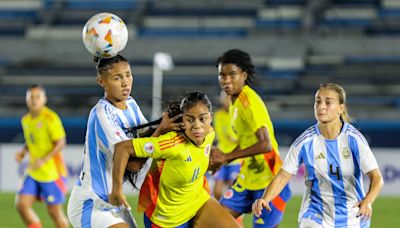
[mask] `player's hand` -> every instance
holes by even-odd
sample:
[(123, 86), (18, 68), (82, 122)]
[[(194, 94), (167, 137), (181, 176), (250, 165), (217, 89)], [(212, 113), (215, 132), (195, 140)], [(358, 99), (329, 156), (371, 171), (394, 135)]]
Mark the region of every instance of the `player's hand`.
[(262, 198), (258, 199), (252, 204), (252, 211), (256, 217), (260, 217), (262, 213), (263, 208), (267, 208), (265, 209), (270, 212), (272, 209), (270, 207), (268, 202)]
[(126, 199), (124, 194), (122, 192), (118, 192), (112, 191), (110, 195), (109, 196), (109, 200), (110, 204), (114, 205), (115, 206), (123, 206), (129, 209), (131, 208)]
[(222, 151), (215, 147), (213, 147), (211, 151), (210, 158), (214, 163), (219, 164), (225, 164), (227, 161), (226, 156)]
[(183, 122), (179, 122), (175, 123), (178, 119), (182, 117), (182, 114), (179, 114), (171, 118), (169, 117), (167, 112), (163, 112), (162, 115), (162, 120), (158, 128), (157, 129), (161, 135), (171, 131), (180, 131), (185, 129)]
[(43, 159), (37, 159), (34, 161), (35, 162), (31, 164), (29, 168), (33, 170), (35, 170), (41, 167), (45, 162), (45, 160)]
[(358, 207), (359, 209), (358, 214), (357, 212), (357, 217), (362, 217), (364, 219), (370, 219), (370, 218), (372, 215), (372, 203), (368, 202), (367, 200), (363, 199), (355, 205), (352, 207), (354, 208)]
[(16, 159), (17, 163), (21, 163), (22, 162), (24, 157), (25, 157), (25, 152), (24, 151), (21, 151), (17, 152), (15, 156), (15, 161)]

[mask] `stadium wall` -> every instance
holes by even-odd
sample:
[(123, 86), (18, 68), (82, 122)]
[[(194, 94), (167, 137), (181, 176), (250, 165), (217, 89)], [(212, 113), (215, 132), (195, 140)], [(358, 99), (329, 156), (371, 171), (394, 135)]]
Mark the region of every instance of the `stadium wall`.
[[(27, 165), (27, 161), (26, 158), (20, 166), (15, 161), (14, 157), (16, 152), (22, 148), (22, 144), (0, 144), (0, 192), (11, 192), (17, 190), (24, 169)], [(373, 150), (385, 180), (385, 185), (382, 191), (382, 195), (391, 196), (400, 196), (400, 169), (400, 163), (398, 163), (400, 157), (399, 148), (373, 148)], [(67, 179), (68, 183), (68, 189), (71, 190), (79, 175), (82, 163), (83, 145), (68, 145), (63, 152), (64, 158), (68, 167), (69, 175)], [(294, 195), (302, 195), (304, 188), (304, 167), (301, 167), (297, 176), (293, 177), (291, 181), (291, 185)], [(281, 147), (280, 149), (282, 158), (284, 158), (287, 151), (288, 151), (288, 147)], [(126, 191), (132, 191), (132, 187), (128, 185), (124, 187)], [(368, 188), (368, 184), (366, 181), (364, 187)], [(138, 178), (142, 181), (144, 176), (142, 174), (142, 178)]]

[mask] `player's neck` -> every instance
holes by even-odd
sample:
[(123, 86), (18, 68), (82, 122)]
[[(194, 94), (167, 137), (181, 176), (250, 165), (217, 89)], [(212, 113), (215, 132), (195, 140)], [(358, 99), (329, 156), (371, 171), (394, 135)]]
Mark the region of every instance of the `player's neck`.
[(123, 110), (127, 109), (126, 100), (120, 100), (114, 99), (107, 97), (106, 96), (106, 100), (110, 102), (112, 104), (117, 108)]
[(339, 135), (342, 129), (343, 124), (339, 119), (338, 121), (326, 122), (325, 123), (319, 122), (318, 125), (319, 130), (322, 136), (327, 139), (331, 140), (336, 139)]
[(38, 117), (43, 109), (42, 107), (41, 109), (36, 111), (32, 110), (29, 111), (29, 116), (30, 114), (31, 118), (35, 118)]

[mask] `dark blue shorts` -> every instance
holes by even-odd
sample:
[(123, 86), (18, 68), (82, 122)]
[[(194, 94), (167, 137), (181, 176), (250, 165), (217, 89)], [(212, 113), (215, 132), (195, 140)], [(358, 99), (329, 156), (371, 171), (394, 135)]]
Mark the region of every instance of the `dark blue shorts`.
[[(150, 219), (147, 217), (145, 213), (144, 214), (143, 218), (144, 220), (144, 224), (145, 228), (161, 228), (161, 227), (157, 225), (152, 223)], [(191, 219), (185, 223), (179, 226), (175, 227), (176, 228), (192, 228), (194, 226), (193, 221), (194, 218)]]
[(237, 177), (240, 171), (241, 164), (234, 164), (232, 165), (226, 165), (222, 166), (219, 170), (214, 176), (215, 180), (230, 181), (234, 181)]
[(56, 181), (48, 182), (41, 182), (34, 180), (30, 175), (25, 175), (23, 181), (22, 186), (18, 192), (18, 194), (23, 195), (32, 195), (44, 201), (49, 205), (55, 205), (64, 203), (66, 190), (65, 179), (62, 177)]
[[(271, 212), (269, 212), (264, 208), (260, 217), (253, 216), (253, 228), (264, 228), (275, 227), (281, 222), (286, 205), (286, 204), (291, 197), (291, 190), (287, 184), (282, 191), (275, 199), (270, 202)], [(245, 190), (241, 192), (238, 192), (231, 188), (229, 188), (225, 193), (223, 197), (220, 201), (221, 204), (241, 214), (246, 213), (250, 213), (252, 210), (252, 205), (255, 200), (262, 197), (264, 189), (255, 191), (249, 190)]]

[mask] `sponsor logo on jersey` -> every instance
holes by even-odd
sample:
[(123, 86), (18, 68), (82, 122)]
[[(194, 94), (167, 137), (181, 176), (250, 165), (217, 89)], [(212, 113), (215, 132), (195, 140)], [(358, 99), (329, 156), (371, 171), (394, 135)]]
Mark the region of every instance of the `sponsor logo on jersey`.
[(321, 152), (314, 158), (317, 159), (325, 159), (326, 158), (323, 152)]
[(148, 154), (152, 154), (154, 151), (154, 145), (150, 142), (149, 142), (145, 144), (144, 147), (145, 152), (150, 153)]
[(190, 155), (183, 161), (188, 162), (192, 161), (192, 159)]

